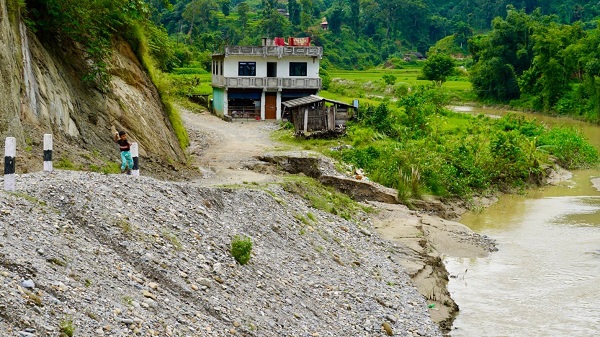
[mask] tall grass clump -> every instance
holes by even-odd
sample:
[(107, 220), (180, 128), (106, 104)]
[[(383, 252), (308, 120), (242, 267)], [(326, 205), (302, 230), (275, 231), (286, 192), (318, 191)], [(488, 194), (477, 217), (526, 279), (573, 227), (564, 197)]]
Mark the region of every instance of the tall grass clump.
[(72, 318), (66, 318), (60, 322), (59, 329), (60, 327), (60, 337), (73, 337), (75, 332), (75, 329)]

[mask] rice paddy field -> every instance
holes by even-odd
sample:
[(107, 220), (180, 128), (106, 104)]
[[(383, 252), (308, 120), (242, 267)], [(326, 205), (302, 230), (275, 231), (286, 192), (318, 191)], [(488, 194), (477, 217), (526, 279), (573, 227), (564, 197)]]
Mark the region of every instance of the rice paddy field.
[[(332, 82), (328, 89), (320, 92), (321, 96), (346, 102), (351, 102), (357, 98), (361, 103), (365, 103), (377, 105), (386, 100), (394, 100), (408, 93), (416, 86), (431, 84), (431, 81), (418, 79), (421, 73), (420, 66), (414, 66), (401, 69), (385, 69), (355, 70), (351, 71), (345, 70), (330, 70), (329, 73)], [(449, 78), (442, 84), (442, 88), (448, 92), (453, 100), (462, 101), (468, 101), (473, 100), (471, 89), (471, 84), (466, 76), (455, 76)], [(387, 84), (383, 77), (387, 75), (395, 77), (395, 84)]]

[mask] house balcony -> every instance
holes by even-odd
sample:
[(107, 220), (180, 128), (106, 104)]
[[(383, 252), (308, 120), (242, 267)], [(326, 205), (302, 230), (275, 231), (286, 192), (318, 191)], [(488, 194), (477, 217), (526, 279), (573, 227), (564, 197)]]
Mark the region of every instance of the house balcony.
[(319, 46), (261, 46), (263, 47), (255, 46), (225, 46), (224, 55), (226, 57), (234, 55), (239, 56), (261, 56), (265, 57), (270, 56), (275, 56), (279, 58), (293, 56), (300, 56), (317, 57), (321, 59), (323, 55), (323, 48)]
[(302, 77), (296, 78), (268, 77), (228, 77), (213, 75), (212, 80), (212, 87), (229, 88), (260, 89), (312, 89), (321, 90), (321, 78), (310, 78)]

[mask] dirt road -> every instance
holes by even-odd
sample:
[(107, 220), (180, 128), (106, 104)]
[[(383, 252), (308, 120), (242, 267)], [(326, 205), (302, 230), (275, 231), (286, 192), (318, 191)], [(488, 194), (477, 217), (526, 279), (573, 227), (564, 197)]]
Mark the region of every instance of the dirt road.
[(279, 180), (279, 176), (253, 171), (248, 168), (256, 166), (259, 162), (255, 157), (269, 151), (275, 150), (278, 144), (270, 138), (270, 132), (278, 128), (278, 123), (269, 121), (243, 121), (227, 122), (207, 112), (196, 113), (180, 108), (181, 116), (190, 136), (190, 145), (188, 149), (194, 167), (198, 167), (202, 174), (202, 178), (194, 182), (203, 186), (229, 185), (256, 182), (266, 182)]

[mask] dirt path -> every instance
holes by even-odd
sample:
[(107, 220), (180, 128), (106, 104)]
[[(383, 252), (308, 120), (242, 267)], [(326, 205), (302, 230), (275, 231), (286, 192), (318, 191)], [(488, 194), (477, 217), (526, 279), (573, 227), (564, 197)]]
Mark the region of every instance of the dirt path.
[(180, 112), (190, 138), (190, 145), (188, 150), (194, 167), (198, 167), (202, 174), (202, 179), (193, 181), (203, 186), (231, 185), (244, 183), (278, 181), (278, 177), (270, 174), (261, 173), (248, 169), (260, 162), (254, 157), (270, 151), (275, 150), (279, 144), (270, 139), (270, 132), (278, 128), (278, 123), (267, 121), (243, 121), (227, 122), (207, 112), (195, 113), (180, 107)]

